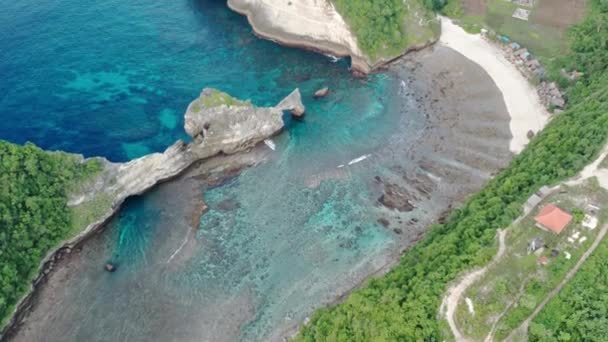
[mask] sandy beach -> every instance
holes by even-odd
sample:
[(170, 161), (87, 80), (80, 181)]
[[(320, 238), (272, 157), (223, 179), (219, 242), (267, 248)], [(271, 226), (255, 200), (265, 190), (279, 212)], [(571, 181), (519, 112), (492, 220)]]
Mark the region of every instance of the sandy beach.
[(447, 18), (441, 17), (442, 33), (440, 43), (455, 50), (483, 68), (493, 80), (502, 93), (509, 114), (511, 118), (510, 129), (513, 137), (510, 143), (510, 151), (517, 154), (523, 150), (528, 141), (527, 132), (531, 130), (536, 133), (540, 131), (549, 120), (549, 115), (541, 102), (536, 90), (511, 62), (506, 59), (501, 50), (484, 39), (478, 34), (470, 34)]

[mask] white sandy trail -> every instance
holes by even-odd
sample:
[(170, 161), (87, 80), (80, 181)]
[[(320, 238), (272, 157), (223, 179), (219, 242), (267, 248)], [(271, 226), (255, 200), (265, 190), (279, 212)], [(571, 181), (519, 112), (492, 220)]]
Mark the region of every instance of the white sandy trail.
[(513, 137), (510, 143), (510, 151), (517, 154), (523, 150), (528, 141), (527, 132), (531, 130), (536, 133), (543, 129), (549, 119), (549, 115), (541, 102), (536, 90), (512, 63), (505, 58), (503, 51), (482, 38), (479, 34), (469, 34), (460, 27), (456, 25), (449, 19), (441, 17), (442, 34), (439, 40), (442, 44), (455, 50), (483, 68), (493, 80), (501, 92), (510, 116), (510, 129)]
[(497, 230), (498, 236), (498, 251), (490, 263), (480, 269), (472, 271), (463, 276), (461, 280), (455, 285), (448, 289), (447, 294), (443, 300), (440, 308), (440, 312), (445, 312), (446, 318), (447, 321), (456, 341), (463, 342), (469, 341), (460, 331), (455, 320), (455, 312), (459, 301), (463, 294), (470, 286), (481, 278), (486, 272), (490, 268), (500, 260), (506, 251), (506, 246), (505, 241), (507, 232), (505, 228), (501, 230)]

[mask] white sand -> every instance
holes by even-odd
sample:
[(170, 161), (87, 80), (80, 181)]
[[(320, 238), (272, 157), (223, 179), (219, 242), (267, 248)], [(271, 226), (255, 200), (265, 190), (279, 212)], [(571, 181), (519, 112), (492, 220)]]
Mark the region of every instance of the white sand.
[(536, 90), (512, 63), (505, 58), (503, 51), (485, 40), (479, 35), (469, 34), (450, 20), (442, 16), (441, 20), (442, 32), (440, 39), (440, 43), (455, 50), (482, 67), (493, 80), (502, 93), (505, 104), (511, 118), (510, 129), (513, 137), (510, 143), (510, 149), (514, 154), (522, 151), (528, 142), (527, 133), (530, 129), (537, 134), (549, 120), (549, 115), (541, 102)]

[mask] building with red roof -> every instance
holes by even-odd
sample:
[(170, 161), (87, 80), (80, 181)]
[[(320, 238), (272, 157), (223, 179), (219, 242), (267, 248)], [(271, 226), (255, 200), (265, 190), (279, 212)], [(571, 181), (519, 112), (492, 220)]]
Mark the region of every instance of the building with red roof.
[(552, 232), (556, 234), (560, 234), (563, 229), (572, 221), (572, 215), (562, 210), (553, 204), (548, 204), (542, 208), (538, 214), (535, 218), (536, 224), (539, 228)]

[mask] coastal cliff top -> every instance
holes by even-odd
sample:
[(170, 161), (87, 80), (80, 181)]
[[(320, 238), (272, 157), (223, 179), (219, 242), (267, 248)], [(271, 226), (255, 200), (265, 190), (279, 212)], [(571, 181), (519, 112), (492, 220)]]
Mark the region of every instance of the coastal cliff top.
[(290, 46), (302, 47), (336, 56), (351, 56), (353, 70), (364, 73), (368, 73), (411, 50), (419, 49), (433, 42), (438, 38), (440, 29), (439, 24), (432, 10), (420, 0), (386, 0), (371, 2), (364, 0), (294, 0), (286, 2), (277, 0), (228, 0), (229, 7), (247, 17), (257, 35)]

